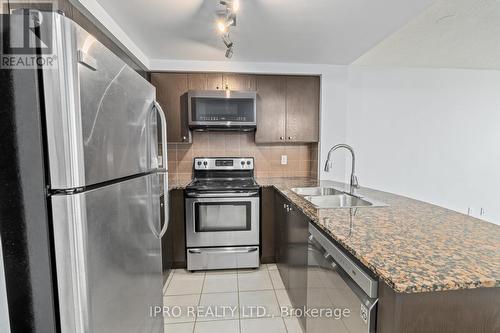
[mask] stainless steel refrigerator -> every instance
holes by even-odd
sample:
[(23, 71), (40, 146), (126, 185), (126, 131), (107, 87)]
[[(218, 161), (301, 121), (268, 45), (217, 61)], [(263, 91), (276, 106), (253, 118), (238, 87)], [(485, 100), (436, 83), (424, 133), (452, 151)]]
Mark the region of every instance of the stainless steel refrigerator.
[[(31, 331), (90, 332), (163, 332), (163, 318), (150, 316), (150, 307), (162, 305), (162, 262), (161, 239), (168, 227), (168, 199), (161, 208), (160, 199), (162, 195), (168, 198), (166, 143), (166, 124), (163, 112), (155, 100), (155, 88), (91, 35), (69, 19), (58, 13), (40, 13), (39, 22), (51, 23), (37, 27), (40, 40), (51, 40), (57, 64), (39, 69), (14, 69), (2, 73), (2, 88), (9, 87), (11, 104), (1, 119), (10, 121), (9, 126), (2, 128), (2, 143), (12, 159), (0, 173), (2, 182), (1, 194), (11, 194), (13, 200), (2, 203), (0, 212), (2, 219), (1, 231), (11, 328), (31, 327)], [(3, 32), (4, 41), (19, 34), (13, 25)], [(164, 154), (159, 154), (159, 140)], [(165, 220), (160, 221), (161, 210)]]

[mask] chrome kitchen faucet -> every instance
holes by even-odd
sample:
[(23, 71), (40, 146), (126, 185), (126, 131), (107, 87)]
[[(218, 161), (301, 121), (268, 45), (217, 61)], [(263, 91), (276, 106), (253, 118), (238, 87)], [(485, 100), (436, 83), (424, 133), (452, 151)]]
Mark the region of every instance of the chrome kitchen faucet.
[(340, 148), (344, 148), (351, 152), (352, 159), (352, 165), (350, 181), (350, 193), (351, 195), (355, 195), (355, 189), (359, 188), (359, 185), (357, 177), (355, 174), (355, 155), (354, 151), (352, 147), (346, 144), (338, 144), (334, 146), (333, 146), (328, 153), (327, 158), (324, 169), (325, 172), (330, 172), (330, 171), (333, 166), (333, 161), (331, 161), (331, 153), (336, 150)]

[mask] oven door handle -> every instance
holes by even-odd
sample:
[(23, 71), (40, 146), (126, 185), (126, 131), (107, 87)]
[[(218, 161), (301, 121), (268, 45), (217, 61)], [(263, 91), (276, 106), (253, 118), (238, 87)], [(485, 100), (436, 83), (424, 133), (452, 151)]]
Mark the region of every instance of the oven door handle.
[(250, 253), (258, 251), (258, 247), (247, 247), (245, 248), (230, 248), (210, 249), (188, 249), (188, 252), (192, 254), (201, 254), (205, 252), (206, 253)]
[(210, 193), (188, 192), (186, 193), (188, 197), (201, 198), (213, 198), (232, 197), (230, 198), (237, 197), (251, 197), (258, 196), (259, 192), (257, 191), (252, 191), (250, 192), (230, 192), (218, 193), (214, 192)]

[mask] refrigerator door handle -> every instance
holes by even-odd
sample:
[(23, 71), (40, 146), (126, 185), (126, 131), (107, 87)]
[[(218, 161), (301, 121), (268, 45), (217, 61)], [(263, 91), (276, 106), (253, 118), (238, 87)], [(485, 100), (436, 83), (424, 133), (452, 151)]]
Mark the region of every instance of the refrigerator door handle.
[(158, 236), (156, 236), (160, 239), (163, 237), (166, 232), (168, 228), (169, 222), (169, 211), (168, 184), (168, 173), (164, 172), (163, 173), (163, 177), (164, 199), (163, 207), (164, 211), (164, 217), (163, 226)]
[(162, 148), (162, 169), (164, 170), (168, 170), (167, 161), (167, 153), (166, 155), (167, 149), (167, 123), (165, 115), (159, 103), (155, 100), (154, 103), (154, 108), (160, 117), (161, 122), (161, 126)]
[[(167, 124), (165, 115), (159, 103), (155, 99), (154, 104), (154, 108), (160, 117), (161, 123), (162, 150), (162, 171), (168, 170), (167, 151)], [(159, 234), (154, 231), (155, 235), (160, 239), (164, 236), (168, 228), (169, 223), (168, 194), (168, 173), (164, 171), (163, 180), (164, 206), (164, 217), (163, 226)]]

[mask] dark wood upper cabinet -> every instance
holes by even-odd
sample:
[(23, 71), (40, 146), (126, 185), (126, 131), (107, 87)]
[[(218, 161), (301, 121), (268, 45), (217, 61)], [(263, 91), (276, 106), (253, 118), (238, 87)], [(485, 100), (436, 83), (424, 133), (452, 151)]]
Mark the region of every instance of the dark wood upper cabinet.
[(187, 73), (188, 83), (188, 90), (207, 90), (207, 78), (206, 74), (202, 73), (189, 73), (188, 75)]
[(219, 90), (224, 89), (223, 84), (223, 75), (220, 73), (207, 73), (206, 76), (207, 88), (205, 89), (212, 90)]
[(240, 74), (224, 74), (223, 77), (224, 88), (231, 90), (254, 91), (256, 90), (256, 75)]
[(151, 82), (156, 88), (157, 100), (165, 113), (167, 120), (167, 135), (169, 143), (191, 143), (191, 134), (188, 127), (187, 114), (187, 102), (188, 80), (188, 75), (183, 73), (151, 73)]
[(286, 76), (266, 76), (257, 76), (257, 128), (255, 136), (256, 143), (269, 143), (284, 142), (286, 138)]
[(319, 77), (293, 76), (289, 76), (286, 80), (286, 137), (288, 141), (297, 142), (319, 142)]
[(166, 114), (168, 125), (168, 143), (191, 143), (191, 133), (188, 127), (187, 90), (213, 90), (224, 89), (248, 91), (257, 91), (257, 130), (255, 136), (255, 142), (262, 143), (299, 142), (303, 143), (319, 141), (319, 109), (320, 87), (319, 77), (311, 76), (250, 75), (246, 74), (196, 73), (151, 73), (151, 82), (157, 89), (157, 99)]
[(257, 91), (258, 95), (257, 108), (257, 121), (256, 142), (261, 143), (292, 142), (319, 142), (319, 104), (320, 88), (319, 77), (307, 76), (257, 76)]
[(223, 89), (223, 78), (222, 74), (218, 73), (188, 73), (188, 90), (218, 90)]

